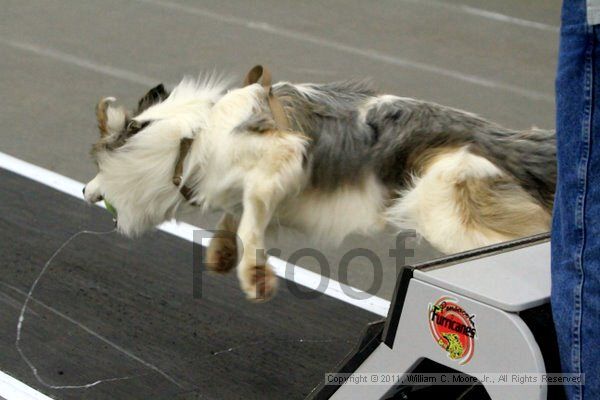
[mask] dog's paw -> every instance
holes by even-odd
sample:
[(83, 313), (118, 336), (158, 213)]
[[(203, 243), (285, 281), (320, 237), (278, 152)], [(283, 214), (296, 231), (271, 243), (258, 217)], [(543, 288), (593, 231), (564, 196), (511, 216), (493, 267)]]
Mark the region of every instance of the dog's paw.
[(206, 259), (206, 267), (213, 272), (222, 273), (227, 273), (237, 265), (237, 248), (235, 238), (231, 237), (217, 237), (212, 238), (207, 250)]
[(276, 292), (277, 284), (277, 278), (269, 265), (259, 265), (246, 268), (239, 273), (241, 286), (246, 295), (247, 299), (257, 302), (263, 302), (272, 298)]

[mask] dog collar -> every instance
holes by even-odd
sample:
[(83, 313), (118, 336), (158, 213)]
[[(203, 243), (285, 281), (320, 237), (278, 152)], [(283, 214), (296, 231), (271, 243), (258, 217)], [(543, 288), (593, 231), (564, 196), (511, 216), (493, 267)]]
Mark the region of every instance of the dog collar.
[(183, 165), (186, 158), (193, 142), (193, 139), (189, 138), (183, 138), (180, 142), (179, 152), (175, 166), (174, 174), (172, 178), (172, 181), (175, 186), (179, 188), (179, 191), (186, 201), (190, 202), (193, 205), (197, 205), (191, 201), (192, 193), (192, 189), (186, 185), (182, 185), (183, 177)]

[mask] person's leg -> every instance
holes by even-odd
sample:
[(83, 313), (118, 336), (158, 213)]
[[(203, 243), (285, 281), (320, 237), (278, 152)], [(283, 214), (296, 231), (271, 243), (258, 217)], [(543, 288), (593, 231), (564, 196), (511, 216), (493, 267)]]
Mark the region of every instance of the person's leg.
[(600, 26), (591, 26), (586, 21), (586, 0), (564, 0), (563, 8), (558, 69), (556, 83), (558, 180), (554, 208), (552, 235), (552, 308), (556, 327), (563, 373), (585, 373), (585, 386), (567, 386), (566, 390), (570, 399), (587, 400), (600, 399), (600, 337), (597, 331), (600, 327)]

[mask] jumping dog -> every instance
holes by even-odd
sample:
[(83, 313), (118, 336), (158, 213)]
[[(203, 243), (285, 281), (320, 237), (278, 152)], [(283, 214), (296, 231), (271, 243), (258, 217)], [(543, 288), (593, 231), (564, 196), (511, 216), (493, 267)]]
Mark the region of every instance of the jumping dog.
[(264, 233), (271, 222), (297, 228), (314, 237), (336, 243), (352, 232), (370, 234), (390, 225), (400, 230), (413, 229), (438, 249), (449, 254), (549, 230), (556, 177), (555, 132), (536, 129), (522, 131), (510, 130), (471, 113), (420, 100), (377, 93), (368, 83), (351, 81), (322, 84), (293, 84), (286, 81), (271, 85), (269, 72), (258, 65), (249, 72), (244, 87), (230, 89), (225, 79), (184, 79), (168, 93), (162, 84), (147, 92), (133, 112), (113, 106), (114, 98), (102, 98), (96, 109), (100, 138), (91, 151), (100, 171), (84, 188), (85, 199), (94, 202), (106, 197), (118, 211), (117, 229), (128, 236), (136, 236), (166, 220), (179, 217), (193, 210), (220, 210), (224, 213), (217, 228), (233, 235), (217, 234), (207, 250), (208, 265), (217, 272), (227, 272), (236, 266), (241, 286), (249, 299), (264, 300), (273, 295), (277, 278), (266, 263)]

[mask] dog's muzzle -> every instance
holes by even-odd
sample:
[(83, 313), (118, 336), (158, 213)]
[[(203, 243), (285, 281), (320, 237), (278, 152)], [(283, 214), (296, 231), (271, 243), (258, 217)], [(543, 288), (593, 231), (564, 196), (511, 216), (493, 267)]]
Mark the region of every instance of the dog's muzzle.
[(95, 203), (100, 201), (103, 200), (103, 196), (98, 194), (92, 197), (88, 197), (88, 195), (86, 195), (86, 190), (87, 186), (84, 186), (82, 190), (82, 193), (85, 200), (91, 203)]

